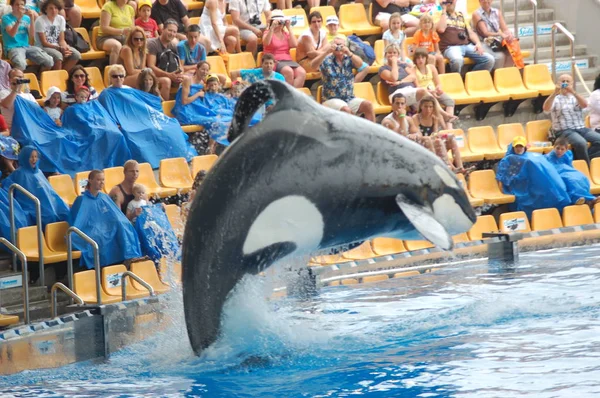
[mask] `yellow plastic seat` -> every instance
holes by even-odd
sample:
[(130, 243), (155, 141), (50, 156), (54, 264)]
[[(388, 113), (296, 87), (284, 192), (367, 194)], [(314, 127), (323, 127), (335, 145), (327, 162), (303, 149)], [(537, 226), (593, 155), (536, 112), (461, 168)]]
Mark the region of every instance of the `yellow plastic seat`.
[(430, 242), (425, 240), (415, 240), (411, 241), (404, 241), (404, 244), (408, 252), (409, 251), (415, 251), (433, 248), (434, 246), (435, 245)]
[(94, 49), (96, 51), (101, 51), (102, 49), (97, 48), (96, 45), (97, 40), (99, 32), (100, 27), (98, 26), (96, 26), (92, 28), (92, 36), (91, 41), (92, 49)]
[(465, 79), (465, 89), (470, 96), (480, 97), (482, 102), (486, 103), (499, 102), (509, 100), (509, 95), (507, 94), (499, 93), (494, 86), (490, 72), (486, 70), (481, 70), (479, 71), (475, 71), (467, 72)]
[(338, 254), (325, 255), (315, 256), (311, 257), (311, 262), (316, 264), (323, 265), (327, 265), (344, 263), (349, 261), (348, 259), (344, 259), (340, 253), (336, 253)]
[(567, 206), (563, 209), (562, 220), (565, 227), (577, 226), (590, 224), (594, 224), (594, 220), (591, 213), (589, 206), (585, 205), (574, 205), (570, 206)]
[(257, 67), (257, 66), (252, 53), (250, 52), (243, 52), (235, 54), (229, 54), (228, 62), (227, 67), (228, 73), (231, 77), (231, 71), (238, 71), (242, 69), (253, 69)]
[(515, 200), (515, 196), (504, 194), (500, 189), (493, 170), (479, 170), (471, 173), (469, 180), (469, 190), (473, 197), (483, 199), (486, 204), (504, 204), (513, 203)]
[(174, 188), (169, 188), (161, 187), (156, 181), (154, 173), (150, 164), (148, 163), (139, 163), (139, 174), (138, 178), (136, 182), (145, 186), (149, 197), (153, 197), (164, 198), (176, 195), (178, 190)]
[(101, 9), (98, 5), (97, 0), (75, 0), (75, 4), (80, 7), (83, 19), (97, 19), (100, 17)]
[[(326, 26), (326, 23), (327, 17), (332, 16), (336, 16), (337, 18), (337, 15), (333, 6), (320, 6), (318, 7), (312, 7), (309, 12), (309, 14), (313, 12), (314, 11), (318, 11), (321, 13), (323, 20), (323, 27), (325, 30)], [(342, 34), (347, 36), (352, 34), (352, 31), (344, 29), (343, 30), (340, 26), (338, 29), (338, 34)]]
[(207, 155), (197, 156), (193, 158), (191, 163), (192, 177), (194, 178), (200, 170), (209, 171), (217, 160), (218, 156), (213, 154)]
[[(121, 286), (121, 276), (127, 270), (125, 266), (121, 264), (118, 265), (108, 266), (101, 268), (101, 282), (103, 290), (110, 296), (122, 297)], [(145, 287), (143, 291), (137, 289), (131, 284), (132, 278), (127, 277), (126, 299), (130, 300), (149, 296), (149, 291)]]
[(502, 94), (506, 94), (510, 96), (510, 99), (519, 100), (538, 97), (539, 93), (539, 90), (526, 88), (523, 83), (519, 69), (514, 67), (497, 68), (494, 74), (494, 82), (496, 90)]
[(463, 79), (459, 73), (446, 73), (439, 75), (440, 83), (444, 92), (450, 96), (455, 101), (456, 105), (462, 105), (475, 104), (480, 102), (483, 98), (478, 94), (467, 92), (463, 83)]
[(322, 95), (322, 85), (319, 85), (317, 88), (317, 97), (316, 99), (318, 103), (322, 103), (323, 102)]
[[(95, 269), (74, 273), (73, 278), (74, 292), (87, 304), (97, 304), (98, 302), (96, 291), (96, 284)], [(119, 296), (109, 296), (101, 287), (100, 292), (102, 304), (110, 304), (120, 302), (122, 298)]]
[[(29, 87), (31, 91), (36, 90), (44, 97), (44, 94), (42, 93), (40, 85), (36, 75), (33, 73), (24, 73), (23, 77), (30, 80)], [(35, 101), (41, 106), (43, 106), (45, 101), (45, 98), (40, 98)]]
[(386, 274), (382, 274), (380, 275), (374, 275), (366, 276), (362, 278), (362, 283), (372, 283), (376, 282), (385, 281), (389, 279), (389, 276)]
[(83, 69), (85, 69), (88, 75), (88, 79), (91, 86), (93, 86), (98, 94), (106, 88), (104, 84), (103, 78), (101, 73), (99, 69), (96, 67), (86, 67)]
[(374, 110), (375, 114), (387, 114), (391, 112), (391, 106), (387, 105), (383, 105), (378, 102), (374, 92), (372, 84), (369, 82), (362, 82), (358, 83), (354, 83), (354, 88), (353, 90), (355, 97), (364, 99), (372, 103)]
[(382, 31), (381, 27), (375, 26), (369, 23), (363, 3), (353, 3), (351, 4), (344, 4), (340, 6), (339, 11), (340, 28), (347, 31), (350, 31), (359, 36), (376, 35), (381, 35)]
[(544, 147), (538, 147), (543, 149), (544, 153), (548, 153), (552, 151), (553, 147), (551, 142), (548, 139), (548, 134), (551, 127), (551, 121), (546, 119), (542, 120), (531, 121), (526, 123), (526, 136), (528, 143), (535, 147), (536, 143), (538, 143)]
[(523, 80), (526, 88), (532, 90), (537, 90), (542, 96), (548, 96), (552, 94), (556, 87), (547, 66), (544, 64), (533, 64), (531, 65), (525, 65), (523, 72)]
[[(45, 228), (45, 235), (46, 243), (49, 249), (56, 253), (67, 253), (66, 232), (70, 225), (66, 222), (56, 222), (47, 224)], [(73, 250), (72, 254), (72, 258), (77, 259), (81, 257), (81, 252)]]
[(204, 2), (193, 0), (182, 0), (183, 5), (184, 4), (188, 11), (201, 10), (202, 10), (204, 6)]
[[(384, 40), (380, 39), (375, 41), (373, 48), (375, 53), (375, 57), (376, 57), (374, 64), (378, 67), (384, 66), (386, 64), (385, 53), (385, 45)], [(409, 40), (406, 37), (404, 41)]]
[(382, 105), (389, 106), (391, 110), (391, 104), (389, 99), (389, 95), (387, 87), (383, 82), (379, 81), (377, 84), (377, 102)]
[[(88, 32), (85, 28), (79, 27), (81, 28), (74, 28), (75, 31), (81, 34), (84, 39), (90, 46), (90, 50), (84, 53), (81, 53), (82, 57), (82, 60), (87, 60), (104, 59), (107, 55), (105, 51), (101, 50), (95, 50), (92, 45)], [(108, 70), (110, 68), (104, 68)], [(106, 83), (105, 86), (109, 86)]]
[(485, 233), (493, 233), (498, 232), (498, 227), (494, 218), (492, 215), (484, 215), (482, 216), (478, 216), (476, 222), (467, 233), (468, 236), (471, 241), (474, 241), (483, 239), (482, 234)]
[[(40, 260), (38, 246), (37, 227), (35, 226), (24, 227), (17, 230), (17, 246), (25, 255), (28, 261), (33, 261), (37, 262)], [(48, 246), (45, 238), (42, 239), (44, 264), (50, 264), (65, 261), (67, 260), (67, 256), (66, 252), (60, 252), (58, 253), (51, 250)]]
[(531, 232), (529, 221), (525, 212), (521, 211), (514, 212), (510, 212), (501, 214), (499, 218), (499, 222), (500, 232), (504, 233), (508, 233), (517, 232), (522, 233)]
[(590, 182), (590, 192), (595, 195), (600, 194), (600, 185), (597, 184), (592, 180), (587, 163), (583, 160), (574, 160), (573, 163), (573, 167), (585, 175)]
[[(163, 101), (162, 103), (163, 113), (167, 116), (173, 118), (175, 118), (174, 114), (173, 116), (172, 110), (175, 104), (175, 100), (171, 100), (167, 101)], [(186, 133), (191, 133), (203, 130), (203, 126), (197, 125), (181, 125), (182, 130)]]
[(455, 235), (452, 237), (453, 241), (454, 244), (463, 243), (469, 242), (470, 240), (467, 234), (468, 233), (460, 233), (462, 234)]
[(187, 193), (191, 189), (193, 182), (188, 165), (185, 158), (171, 158), (169, 159), (163, 159), (160, 161), (159, 172), (159, 180), (162, 185), (169, 188), (175, 188), (179, 190), (183, 193)]
[[(160, 279), (155, 265), (152, 261), (148, 260), (149, 261), (138, 262), (132, 263), (130, 268), (132, 272), (141, 278), (147, 283), (152, 286), (155, 292), (159, 294), (167, 292), (170, 288), (167, 284), (163, 283)], [(134, 280), (132, 280), (131, 283), (135, 289), (139, 290), (146, 289)]]
[(115, 167), (106, 168), (103, 170), (105, 176), (104, 193), (110, 193), (111, 189), (122, 182), (124, 178), (124, 170), (123, 166), (117, 166)]
[[(180, 283), (182, 278), (182, 267), (181, 263), (176, 261), (172, 263), (171, 270), (169, 270), (168, 259), (164, 257), (160, 259), (159, 270), (159, 278), (161, 282), (168, 288), (170, 282), (168, 277), (172, 276), (174, 280), (173, 282)], [(172, 275), (168, 274), (172, 271)]]
[(85, 187), (87, 184), (90, 171), (82, 171), (84, 172), (79, 172), (75, 174), (74, 181), (74, 185), (75, 191), (78, 196), (82, 194), (85, 189)]
[(305, 94), (314, 99), (312, 96), (312, 94), (309, 88), (305, 87), (300, 87), (295, 89)]
[(399, 239), (381, 237), (373, 239), (372, 244), (372, 250), (376, 255), (381, 256), (402, 253), (407, 251), (407, 250), (403, 243), (403, 241)]
[(177, 236), (182, 236), (184, 228), (183, 221), (181, 215), (181, 210), (179, 206), (175, 204), (170, 204), (165, 206), (165, 211), (168, 219), (174, 231)]
[(471, 127), (468, 131), (468, 145), (472, 152), (478, 154), (483, 154), (485, 160), (490, 160), (501, 159), (505, 154), (506, 151), (498, 146), (497, 139), (491, 126), (480, 126), (478, 127)]
[(351, 260), (362, 260), (375, 257), (377, 256), (372, 250), (370, 241), (365, 241), (360, 245), (350, 250), (346, 251), (342, 253), (342, 257)]
[(594, 206), (593, 217), (594, 215), (594, 222), (596, 223), (600, 223), (600, 203), (596, 203)]
[(300, 36), (303, 32), (309, 28), (309, 22), (306, 13), (303, 8), (291, 8), (282, 10), (284, 15), (291, 20), (291, 24), (292, 32), (296, 37)]
[(484, 202), (484, 200), (480, 198), (474, 198), (471, 194), (468, 189), (468, 186), (465, 178), (463, 174), (456, 174), (457, 179), (463, 184), (463, 187), (466, 193), (470, 203), (472, 207), (478, 207), (483, 206)]
[[(501, 149), (506, 150), (515, 137), (520, 136), (525, 136), (525, 132), (521, 123), (511, 123), (509, 124), (503, 124), (499, 125), (497, 129), (498, 135), (498, 142)], [(539, 153), (543, 153), (545, 148), (540, 147), (528, 146), (528, 151)]]
[(210, 66), (210, 74), (223, 74), (226, 78), (226, 82), (224, 88), (231, 88), (231, 79), (228, 72), (224, 61), (222, 57), (217, 55), (218, 56), (208, 56), (206, 59)]
[(476, 153), (472, 151), (469, 145), (467, 138), (462, 129), (452, 129), (450, 130), (444, 130), (440, 131), (440, 134), (450, 134), (454, 135), (463, 162), (473, 162), (482, 161), (484, 158), (484, 154), (480, 153)]
[(15, 324), (19, 323), (19, 317), (15, 315), (8, 315), (0, 314), (0, 327), (6, 327)]
[(420, 275), (420, 272), (415, 270), (411, 271), (407, 271), (395, 273), (393, 276), (394, 279), (399, 278), (409, 277), (416, 276)]
[(547, 208), (543, 209), (537, 209), (532, 212), (531, 223), (531, 227), (532, 231), (536, 231), (549, 230), (563, 227), (563, 225), (559, 211), (555, 208)]
[(595, 185), (600, 183), (600, 158), (595, 158), (591, 160), (591, 171), (590, 169), (591, 174), (591, 178)]
[(67, 87), (68, 73), (66, 70), (52, 70), (48, 71), (43, 71), (41, 74), (40, 83), (41, 93), (44, 97), (46, 95), (47, 91), (50, 87), (54, 86), (58, 87), (62, 91), (66, 91)]
[(65, 174), (50, 176), (48, 179), (49, 183), (62, 199), (70, 206), (73, 204), (77, 196), (72, 179), (69, 175)]

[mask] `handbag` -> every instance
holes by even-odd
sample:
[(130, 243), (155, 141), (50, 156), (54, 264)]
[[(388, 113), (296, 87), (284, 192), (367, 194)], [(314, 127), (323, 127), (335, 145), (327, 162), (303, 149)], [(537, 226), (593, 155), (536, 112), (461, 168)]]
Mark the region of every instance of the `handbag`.
[(90, 45), (83, 37), (80, 33), (76, 31), (68, 24), (66, 24), (66, 28), (64, 34), (65, 40), (68, 45), (74, 48), (81, 53), (84, 53), (90, 51)]

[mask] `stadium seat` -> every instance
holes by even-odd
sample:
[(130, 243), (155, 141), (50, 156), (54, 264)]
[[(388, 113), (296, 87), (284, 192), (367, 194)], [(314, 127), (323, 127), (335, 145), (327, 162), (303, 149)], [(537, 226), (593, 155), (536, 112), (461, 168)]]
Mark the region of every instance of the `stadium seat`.
[(600, 203), (596, 203), (594, 206), (593, 212), (594, 220), (595, 223), (600, 223)]
[[(525, 132), (521, 123), (511, 123), (507, 124), (498, 125), (497, 129), (498, 135), (498, 142), (501, 149), (506, 150), (515, 137), (520, 136), (525, 137)], [(543, 153), (545, 148), (541, 147), (535, 147), (530, 145), (527, 150), (533, 152), (539, 153)]]
[(6, 327), (11, 325), (16, 324), (20, 322), (19, 316), (13, 315), (8, 315), (0, 314), (0, 327)]
[(362, 260), (375, 257), (377, 256), (372, 250), (370, 241), (365, 241), (360, 245), (350, 250), (346, 251), (342, 253), (342, 257), (351, 260)]
[(485, 160), (490, 160), (500, 159), (505, 156), (506, 150), (502, 150), (498, 145), (497, 139), (491, 126), (481, 126), (469, 128), (467, 140), (471, 151), (476, 154), (483, 154)]
[(185, 158), (171, 158), (169, 159), (163, 159), (160, 161), (159, 172), (159, 178), (161, 185), (170, 188), (175, 188), (181, 191), (181, 193), (186, 193), (191, 189), (193, 182), (188, 165)]
[(316, 100), (318, 103), (322, 103), (323, 102), (322, 95), (322, 85), (319, 85), (317, 88), (317, 95)]
[[(412, 37), (405, 37), (402, 44), (404, 51), (406, 57), (412, 60), (415, 52), (417, 48), (415, 44), (415, 39)], [(383, 48), (383, 51), (385, 51), (385, 48)]]
[[(169, 286), (162, 282), (160, 279), (155, 265), (152, 261), (148, 260), (149, 261), (138, 262), (132, 263), (130, 267), (131, 271), (153, 287), (155, 293), (165, 293), (170, 289)], [(132, 280), (132, 284), (135, 289), (142, 290), (146, 289), (134, 280)]]
[(192, 0), (182, 0), (183, 5), (184, 4), (188, 11), (201, 10), (202, 10), (204, 6), (204, 2), (200, 1)]
[(103, 187), (105, 193), (110, 193), (111, 189), (122, 182), (124, 178), (124, 170), (123, 166), (118, 166), (116, 167), (104, 168), (105, 181), (104, 188)]
[(465, 79), (465, 88), (468, 94), (472, 96), (481, 98), (482, 104), (477, 105), (475, 109), (477, 120), (483, 120), (491, 106), (496, 103), (509, 100), (509, 95), (507, 94), (499, 93), (494, 86), (490, 72), (486, 70), (482, 70), (476, 71), (467, 72)]
[(407, 271), (396, 273), (393, 276), (393, 278), (402, 278), (407, 277), (416, 276), (420, 275), (420, 272), (415, 270), (411, 271)]
[(88, 74), (88, 79), (90, 84), (96, 91), (99, 95), (106, 87), (104, 84), (103, 77), (100, 71), (97, 67), (85, 67), (85, 69)]
[[(326, 29), (326, 23), (327, 17), (332, 16), (337, 16), (335, 9), (333, 6), (320, 6), (318, 7), (312, 7), (310, 10), (309, 14), (313, 12), (314, 11), (318, 11), (321, 13), (323, 20), (323, 28)], [(338, 29), (338, 34), (342, 34), (347, 36), (352, 34), (352, 31), (344, 29), (343, 30), (340, 26)]]
[[(176, 261), (172, 262), (171, 269), (169, 271), (168, 258), (164, 257), (160, 259), (159, 270), (158, 272), (160, 281), (168, 288), (172, 283), (170, 282), (180, 283), (182, 274), (182, 267), (181, 263)], [(169, 275), (171, 271), (174, 281), (170, 280)]]
[[(122, 264), (102, 267), (101, 272), (101, 282), (103, 290), (110, 296), (122, 297), (121, 286), (121, 275), (128, 269)], [(149, 296), (149, 291), (141, 286), (143, 290), (138, 290), (130, 284), (133, 278), (127, 277), (126, 299), (130, 300)]]
[(301, 87), (299, 88), (295, 88), (299, 91), (305, 94), (314, 99), (311, 92), (309, 88), (305, 87)]
[(485, 233), (493, 233), (498, 232), (498, 227), (494, 218), (492, 215), (485, 215), (481, 216), (478, 216), (476, 222), (467, 233), (471, 241), (474, 241), (483, 239), (482, 234)]
[(173, 196), (177, 194), (177, 189), (173, 188), (169, 188), (161, 187), (156, 181), (154, 173), (150, 164), (148, 163), (139, 163), (139, 174), (138, 178), (136, 182), (145, 186), (147, 191), (147, 194), (149, 198), (155, 197), (162, 198)]
[[(96, 292), (96, 284), (95, 269), (74, 273), (73, 278), (74, 292), (87, 304), (97, 304), (98, 302)], [(101, 287), (100, 292), (102, 304), (108, 304), (120, 302), (122, 298), (119, 296), (113, 296), (107, 295), (105, 291)]]
[(298, 38), (303, 32), (309, 28), (310, 24), (307, 17), (306, 13), (303, 8), (291, 8), (282, 10), (284, 15), (291, 20), (291, 24), (292, 32)]
[(376, 282), (385, 281), (389, 279), (389, 276), (386, 274), (382, 274), (378, 275), (371, 275), (362, 277), (362, 283), (372, 283)]
[(50, 176), (48, 178), (49, 183), (62, 199), (70, 206), (73, 204), (77, 196), (74, 187), (73, 180), (69, 175), (65, 174)]
[[(373, 47), (374, 49), (376, 59), (374, 63), (377, 67), (381, 67), (387, 63), (385, 57), (385, 45), (384, 40), (380, 39), (376, 40)], [(406, 38), (405, 41), (407, 40)]]
[(250, 52), (244, 52), (236, 54), (229, 54), (227, 69), (229, 75), (231, 78), (231, 71), (238, 71), (242, 69), (253, 69), (257, 67), (257, 66), (252, 53)]
[(587, 163), (583, 160), (574, 160), (573, 163), (573, 167), (580, 171), (582, 173), (587, 177), (590, 182), (590, 192), (595, 195), (596, 195), (600, 194), (600, 185), (596, 184), (592, 179), (590, 175), (590, 172)]
[(75, 4), (80, 7), (83, 19), (97, 19), (100, 17), (101, 9), (98, 5), (97, 0), (75, 0)]
[(39, 105), (43, 106), (45, 101), (45, 97), (43, 93), (42, 92), (39, 82), (36, 75), (33, 73), (24, 73), (23, 77), (30, 80), (29, 87), (31, 91), (36, 90), (39, 92), (42, 97), (42, 98), (36, 100)]
[(532, 231), (538, 231), (554, 229), (563, 227), (563, 225), (559, 211), (555, 208), (547, 208), (543, 209), (537, 209), (532, 212), (531, 221), (531, 227)]
[(406, 252), (406, 249), (404, 245), (402, 240), (398, 239), (381, 237), (373, 239), (371, 244), (373, 252), (377, 255), (380, 256), (388, 255)]
[(452, 237), (454, 245), (455, 244), (468, 242), (470, 241), (468, 236), (467, 233), (460, 233), (462, 234), (455, 235)]
[(469, 191), (467, 187), (468, 187), (466, 180), (463, 174), (456, 174), (457, 179), (463, 184), (463, 187), (468, 197), (470, 203), (472, 207), (478, 207), (483, 206), (484, 202), (484, 200), (480, 198), (474, 198)]
[(546, 64), (542, 63), (538, 64), (525, 65), (523, 72), (523, 80), (526, 88), (532, 90), (536, 90), (543, 96), (547, 96), (553, 93), (556, 87)]
[(469, 180), (469, 190), (474, 198), (482, 198), (486, 204), (502, 204), (513, 203), (515, 200), (515, 196), (504, 194), (500, 189), (493, 170), (479, 170), (471, 173)]
[(340, 6), (339, 11), (340, 28), (345, 30), (350, 31), (359, 36), (377, 35), (381, 35), (382, 31), (381, 27), (375, 26), (369, 23), (363, 3), (352, 3), (350, 4), (344, 4)]
[[(25, 227), (17, 229), (17, 246), (25, 255), (28, 261), (33, 261), (38, 262), (40, 258), (38, 248), (37, 225)], [(53, 252), (48, 246), (45, 238), (42, 239), (44, 264), (50, 264), (65, 261), (67, 260), (67, 256), (66, 252)]]
[[(95, 50), (91, 44), (91, 40), (89, 36), (88, 32), (85, 28), (79, 27), (81, 28), (74, 28), (75, 31), (81, 34), (85, 41), (90, 44), (90, 50), (81, 54), (84, 61), (90, 60), (103, 59), (107, 56), (106, 52), (102, 50)], [(108, 67), (104, 69), (109, 69)], [(109, 85), (105, 85), (106, 87)]]
[(463, 79), (459, 73), (447, 73), (438, 75), (443, 91), (451, 97), (455, 101), (456, 105), (466, 105), (479, 103), (482, 99), (482, 97), (475, 94), (471, 94), (467, 92), (463, 83)]
[(577, 226), (590, 224), (594, 224), (594, 220), (589, 206), (585, 205), (573, 205), (571, 206), (567, 206), (563, 209), (562, 220), (565, 227)]
[(194, 178), (199, 171), (203, 170), (207, 171), (211, 169), (211, 168), (218, 159), (217, 155), (210, 154), (212, 155), (207, 155), (197, 156), (193, 158), (191, 163), (192, 177)]
[[(67, 253), (66, 233), (70, 225), (66, 222), (56, 222), (47, 224), (45, 228), (45, 237), (47, 245), (49, 249), (56, 253)], [(81, 252), (73, 250), (72, 254), (72, 258), (77, 259), (81, 257)]]
[(514, 67), (497, 68), (494, 73), (494, 84), (497, 91), (502, 94), (509, 95), (510, 99), (515, 100), (521, 100), (538, 97), (539, 93), (539, 90), (526, 88), (523, 83), (519, 69)]
[(182, 236), (184, 228), (183, 221), (181, 217), (181, 211), (180, 207), (176, 204), (170, 204), (165, 206), (165, 211), (168, 219), (174, 231), (177, 236)]
[(372, 103), (374, 109), (375, 115), (386, 114), (391, 113), (391, 106), (387, 105), (383, 105), (378, 102), (374, 92), (372, 84), (369, 82), (362, 82), (358, 83), (354, 83), (354, 94), (357, 98), (361, 98), (366, 100)]
[(74, 185), (75, 191), (77, 195), (81, 195), (85, 189), (85, 187), (87, 184), (88, 178), (90, 171), (82, 171), (84, 172), (79, 172), (75, 174), (74, 181)]
[[(176, 117), (172, 114), (172, 110), (175, 104), (175, 100), (170, 100), (168, 101), (163, 101), (162, 104), (163, 112), (164, 112), (166, 116), (173, 118), (175, 118)], [(182, 130), (186, 133), (192, 133), (204, 130), (203, 126), (199, 125), (181, 125)]]
[(343, 256), (339, 253), (337, 254), (327, 255), (313, 256), (310, 261), (315, 264), (322, 265), (340, 264), (348, 261), (348, 260), (341, 257)]
[(392, 107), (389, 99), (389, 95), (387, 87), (383, 82), (379, 81), (377, 84), (377, 100), (379, 104), (388, 106)]
[(595, 158), (591, 160), (591, 165), (590, 170), (592, 182), (594, 182), (594, 184), (600, 184), (600, 158)]
[(450, 130), (444, 130), (440, 131), (440, 134), (453, 134), (461, 155), (463, 162), (473, 162), (482, 161), (484, 158), (484, 154), (480, 153), (476, 153), (472, 151), (469, 145), (467, 138), (464, 133), (463, 129), (454, 129)]
[(99, 32), (99, 26), (94, 26), (92, 29), (91, 45), (93, 50), (97, 51), (101, 51), (102, 50), (96, 47), (96, 43)]
[(548, 139), (548, 134), (551, 127), (551, 121), (547, 119), (542, 120), (538, 120), (532, 121), (526, 123), (526, 136), (528, 143), (535, 147), (536, 147), (536, 143), (543, 146), (544, 153), (548, 153), (552, 151), (553, 147), (551, 142)]
[(200, 17), (189, 17), (189, 22), (191, 26), (193, 24), (200, 25)]
[(224, 88), (231, 88), (231, 79), (228, 72), (224, 61), (222, 57), (217, 55), (218, 56), (210, 56), (206, 57), (206, 61), (210, 64), (210, 72), (220, 74), (226, 76), (226, 82)]
[(51, 70), (41, 72), (40, 85), (42, 97), (46, 95), (47, 91), (50, 87), (54, 86), (58, 87), (62, 91), (66, 91), (67, 87), (68, 73), (66, 70)]
[(510, 212), (501, 214), (499, 218), (499, 227), (501, 233), (510, 233), (514, 232), (525, 233), (531, 231), (530, 225), (526, 214), (522, 211), (517, 211), (515, 212)]
[(411, 241), (404, 241), (404, 244), (408, 252), (409, 251), (415, 251), (433, 248), (435, 247), (434, 244), (428, 241), (424, 240), (413, 240)]

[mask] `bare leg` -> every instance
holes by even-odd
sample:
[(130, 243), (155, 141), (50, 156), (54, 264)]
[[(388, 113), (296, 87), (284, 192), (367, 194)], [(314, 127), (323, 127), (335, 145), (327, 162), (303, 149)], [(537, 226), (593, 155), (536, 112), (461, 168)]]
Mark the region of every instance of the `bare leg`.
[(114, 39), (107, 39), (103, 44), (102, 50), (109, 54), (109, 63), (110, 65), (114, 64), (118, 62), (119, 54), (122, 47), (121, 43), (118, 41)]
[(463, 170), (464, 168), (459, 148), (455, 139), (453, 135), (449, 135), (446, 140), (445, 145), (446, 143), (446, 148), (452, 152), (454, 167), (460, 170)]
[(299, 88), (303, 87), (306, 77), (306, 72), (303, 67), (298, 67), (294, 69), (293, 70), (294, 79), (293, 83), (294, 87)]
[(171, 80), (167, 77), (162, 77), (158, 79), (159, 90), (161, 95), (161, 96), (164, 101), (169, 100), (170, 96)]
[(372, 103), (368, 101), (364, 100), (359, 107), (358, 112), (364, 114), (365, 118), (370, 121), (375, 122), (375, 115)]

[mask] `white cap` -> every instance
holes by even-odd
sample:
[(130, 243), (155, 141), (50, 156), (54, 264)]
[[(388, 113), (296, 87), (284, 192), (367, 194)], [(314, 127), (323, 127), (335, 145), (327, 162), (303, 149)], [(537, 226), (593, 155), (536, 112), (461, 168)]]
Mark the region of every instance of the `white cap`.
[(326, 19), (326, 25), (332, 24), (339, 25), (339, 20), (337, 16), (331, 15), (333, 16), (328, 16)]
[(53, 94), (57, 93), (61, 93), (61, 91), (58, 87), (54, 86), (51, 86), (47, 91), (45, 101), (49, 101)]

